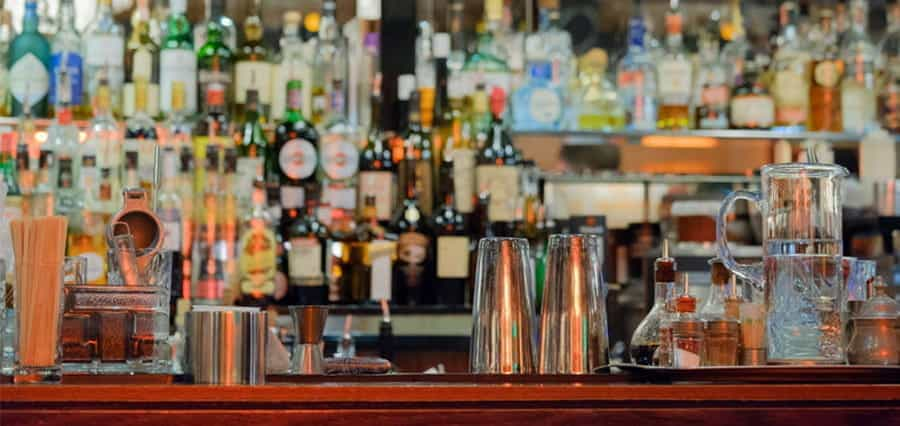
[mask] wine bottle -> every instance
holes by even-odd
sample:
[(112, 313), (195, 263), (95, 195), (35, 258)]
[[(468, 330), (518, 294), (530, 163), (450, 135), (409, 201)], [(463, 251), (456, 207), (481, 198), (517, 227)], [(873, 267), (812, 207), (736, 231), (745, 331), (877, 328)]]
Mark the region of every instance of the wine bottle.
[(432, 220), (435, 239), (435, 251), (436, 263), (434, 285), (435, 303), (445, 305), (463, 305), (466, 300), (466, 292), (469, 275), (469, 267), (470, 239), (464, 215), (457, 210), (454, 198), (453, 163), (446, 154), (442, 161), (440, 169), (440, 179), (442, 190), (443, 202), (435, 213)]
[(320, 305), (328, 303), (328, 288), (326, 280), (326, 259), (329, 234), (327, 228), (316, 217), (317, 202), (312, 199), (307, 199), (305, 214), (296, 218), (287, 226), (285, 236), (285, 248), (287, 264), (287, 274), (289, 282), (288, 299), (290, 304), (309, 305)]
[(358, 190), (359, 198), (360, 215), (363, 215), (364, 201), (368, 196), (374, 197), (376, 219), (383, 223), (390, 220), (391, 214), (395, 201), (396, 169), (391, 150), (388, 145), (381, 127), (381, 108), (382, 100), (380, 74), (373, 83), (373, 90), (371, 96), (371, 126), (368, 134), (366, 147), (360, 153), (360, 166)]
[(287, 83), (288, 105), (284, 121), (276, 128), (275, 135), (276, 140), (275, 153), (269, 167), (270, 172), (269, 185), (270, 196), (281, 200), (282, 215), (281, 219), (282, 227), (288, 224), (299, 216), (306, 198), (317, 189), (316, 170), (318, 161), (317, 152), (319, 134), (311, 123), (305, 119), (301, 111), (302, 91), (302, 83), (298, 80), (292, 80)]
[(397, 237), (396, 260), (393, 266), (392, 283), (392, 298), (397, 304), (414, 305), (420, 305), (430, 301), (427, 287), (430, 275), (431, 259), (431, 233), (428, 219), (420, 205), (417, 195), (416, 172), (415, 168), (407, 168), (406, 194), (401, 207), (396, 213), (391, 225), (391, 230)]
[(513, 145), (511, 138), (503, 121), (503, 114), (505, 107), (505, 95), (502, 89), (495, 88), (492, 92), (490, 101), (493, 118), (488, 130), (487, 137), (483, 148), (479, 154), (478, 163), (476, 170), (476, 187), (479, 193), (489, 193), (489, 199), (487, 215), (490, 231), (495, 236), (512, 236), (515, 230), (516, 209), (519, 195), (520, 154)]

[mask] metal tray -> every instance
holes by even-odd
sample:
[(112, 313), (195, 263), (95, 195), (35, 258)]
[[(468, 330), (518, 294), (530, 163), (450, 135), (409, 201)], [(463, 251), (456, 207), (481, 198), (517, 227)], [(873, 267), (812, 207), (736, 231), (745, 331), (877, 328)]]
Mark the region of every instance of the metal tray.
[(900, 383), (900, 366), (874, 366), (852, 365), (815, 366), (783, 365), (716, 367), (702, 367), (694, 369), (684, 369), (625, 364), (614, 364), (614, 368), (624, 372), (634, 379), (640, 381), (660, 383), (689, 382), (712, 383), (874, 383)]

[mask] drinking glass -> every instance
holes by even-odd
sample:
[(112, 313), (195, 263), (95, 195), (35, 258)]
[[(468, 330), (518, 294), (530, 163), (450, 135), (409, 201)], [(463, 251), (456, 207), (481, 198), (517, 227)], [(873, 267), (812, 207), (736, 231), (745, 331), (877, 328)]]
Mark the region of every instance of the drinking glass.
[(534, 309), (532, 292), (534, 285), (533, 267), (529, 255), (529, 246), (527, 240), (519, 238), (482, 238), (479, 243), (475, 281), (475, 290), (473, 304), (473, 326), (470, 350), (470, 372), (478, 374), (530, 374), (536, 372), (533, 336)]

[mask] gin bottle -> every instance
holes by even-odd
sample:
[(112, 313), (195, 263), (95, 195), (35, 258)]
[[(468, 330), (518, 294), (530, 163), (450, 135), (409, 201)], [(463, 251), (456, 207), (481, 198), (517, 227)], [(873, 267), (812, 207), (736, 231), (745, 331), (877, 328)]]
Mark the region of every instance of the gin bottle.
[(81, 38), (75, 27), (75, 12), (72, 0), (64, 0), (60, 5), (60, 27), (52, 41), (52, 52), (50, 78), (50, 87), (49, 102), (51, 107), (55, 107), (58, 103), (58, 89), (64, 72), (70, 86), (69, 91), (69, 107), (74, 119), (84, 119), (90, 117), (90, 104), (84, 100), (83, 73), (83, 61), (81, 53)]
[(124, 30), (115, 20), (112, 10), (112, 0), (98, 0), (97, 10), (93, 19), (84, 31), (82, 42), (82, 50), (85, 66), (85, 84), (89, 97), (94, 97), (100, 89), (101, 73), (108, 86), (107, 90), (114, 89), (109, 92), (111, 112), (115, 115), (120, 115), (122, 102), (121, 101), (122, 89), (125, 79), (124, 61), (125, 51)]
[(653, 59), (644, 44), (646, 30), (643, 16), (636, 16), (631, 18), (629, 25), (629, 44), (627, 52), (618, 65), (617, 74), (618, 87), (626, 114), (626, 124), (628, 128), (642, 130), (650, 130), (655, 129), (657, 108), (656, 99), (656, 77)]
[(841, 99), (842, 121), (844, 131), (855, 132), (863, 132), (873, 127), (876, 123), (875, 74), (875, 63), (877, 56), (877, 50), (867, 34), (867, 25), (868, 3), (864, 0), (851, 0), (850, 7), (851, 27), (844, 39), (841, 48), (843, 61), (845, 65), (845, 73), (841, 86)]
[(22, 30), (11, 42), (7, 58), (7, 65), (9, 69), (9, 86), (12, 97), (12, 114), (16, 116), (22, 115), (25, 110), (29, 110), (31, 115), (38, 118), (48, 116), (48, 98), (50, 77), (51, 48), (46, 38), (38, 32), (37, 2), (33, 0), (28, 0), (25, 5)]

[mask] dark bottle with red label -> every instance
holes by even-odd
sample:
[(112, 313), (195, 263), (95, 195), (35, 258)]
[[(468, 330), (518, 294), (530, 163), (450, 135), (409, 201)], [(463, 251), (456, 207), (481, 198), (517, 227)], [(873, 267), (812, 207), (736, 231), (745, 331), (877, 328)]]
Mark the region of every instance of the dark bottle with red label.
[(318, 166), (318, 154), (319, 134), (311, 123), (305, 119), (301, 111), (302, 95), (302, 83), (298, 80), (292, 80), (287, 83), (287, 109), (284, 115), (284, 121), (278, 125), (275, 131), (275, 150), (272, 161), (269, 162), (268, 185), (270, 200), (280, 200), (282, 211), (281, 223), (282, 235), (285, 235), (285, 228), (301, 215), (307, 199), (316, 193), (317, 187), (316, 171)]
[(433, 302), (430, 285), (432, 262), (431, 231), (428, 218), (420, 206), (417, 195), (415, 169), (408, 168), (405, 188), (406, 192), (401, 208), (397, 211), (390, 227), (391, 231), (396, 235), (396, 258), (393, 265), (392, 282), (392, 301), (401, 305), (419, 305)]

